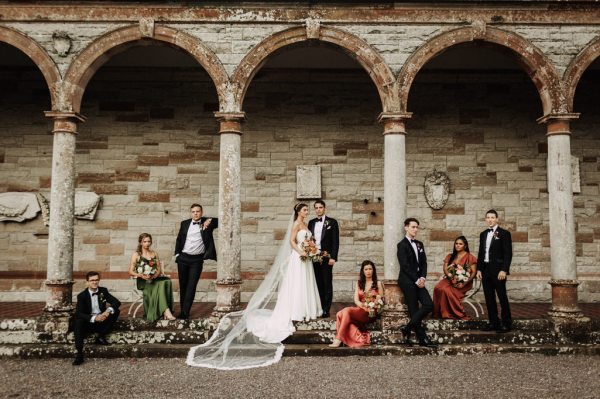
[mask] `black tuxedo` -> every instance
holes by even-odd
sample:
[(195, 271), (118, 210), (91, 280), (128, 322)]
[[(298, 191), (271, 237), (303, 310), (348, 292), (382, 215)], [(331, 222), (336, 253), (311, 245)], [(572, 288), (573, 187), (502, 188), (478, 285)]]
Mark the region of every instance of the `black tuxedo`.
[[(324, 314), (328, 314), (333, 300), (333, 294), (332, 271), (333, 267), (328, 264), (329, 260), (332, 259), (337, 261), (338, 257), (339, 243), (339, 226), (337, 221), (331, 217), (324, 216), (323, 226), (320, 243), (320, 250), (328, 252), (328, 257), (324, 257), (322, 263), (313, 263), (314, 270), (322, 308)], [(309, 220), (308, 227), (314, 238), (315, 234), (315, 226), (317, 222), (317, 218)]]
[(214, 229), (218, 228), (218, 218), (212, 218), (210, 224), (205, 228), (201, 228), (208, 217), (201, 217), (198, 225), (204, 246), (205, 250), (204, 254), (194, 255), (187, 254), (183, 252), (192, 219), (182, 220), (176, 242), (175, 252), (178, 269), (180, 292), (180, 317), (187, 318), (191, 309), (195, 297), (197, 285), (201, 275), (204, 260), (207, 259), (217, 260), (217, 256), (214, 242), (213, 233)]
[[(408, 308), (411, 319), (407, 326), (408, 329), (414, 330), (419, 340), (426, 339), (425, 331), (422, 325), (422, 319), (433, 310), (433, 303), (426, 287), (420, 288), (415, 284), (420, 277), (426, 278), (427, 274), (427, 261), (423, 243), (419, 241), (415, 240), (419, 254), (418, 259), (409, 240), (405, 236), (397, 245), (397, 256), (400, 266), (400, 270), (398, 278), (398, 285), (403, 291), (406, 304)], [(419, 309), (419, 302), (421, 306)]]
[(489, 252), (489, 262), (485, 262), (486, 245), (489, 229), (484, 230), (480, 235), (477, 269), (482, 272), (482, 281), (488, 314), (490, 324), (498, 328), (500, 324), (497, 310), (496, 295), (497, 293), (501, 308), (501, 314), (502, 322), (506, 327), (511, 328), (512, 320), (509, 303), (506, 290), (506, 280), (498, 280), (498, 275), (500, 271), (504, 271), (508, 276), (512, 258), (512, 240), (510, 232), (498, 226), (492, 236)]
[(77, 352), (81, 353), (83, 350), (84, 339), (87, 332), (96, 332), (102, 337), (107, 334), (111, 330), (119, 315), (119, 308), (121, 304), (119, 300), (110, 294), (106, 288), (102, 287), (98, 287), (98, 303), (101, 312), (104, 312), (108, 307), (112, 307), (115, 312), (102, 322), (91, 322), (92, 316), (92, 301), (90, 292), (87, 288), (78, 294), (75, 315), (74, 328), (75, 344)]

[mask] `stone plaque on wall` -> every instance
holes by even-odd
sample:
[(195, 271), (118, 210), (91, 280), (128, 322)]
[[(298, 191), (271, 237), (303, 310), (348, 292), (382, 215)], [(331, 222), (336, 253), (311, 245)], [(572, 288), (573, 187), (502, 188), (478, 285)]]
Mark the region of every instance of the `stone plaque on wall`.
[(321, 165), (299, 165), (296, 169), (297, 191), (297, 199), (316, 199), (321, 198)]
[(581, 193), (580, 176), (579, 160), (577, 157), (573, 156), (571, 158), (572, 181), (572, 192), (575, 193)]

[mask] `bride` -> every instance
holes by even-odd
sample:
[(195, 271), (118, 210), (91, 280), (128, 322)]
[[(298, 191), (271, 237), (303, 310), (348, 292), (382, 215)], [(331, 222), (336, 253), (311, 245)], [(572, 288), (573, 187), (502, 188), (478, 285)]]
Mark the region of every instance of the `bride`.
[(187, 365), (229, 370), (265, 366), (278, 362), (282, 355), (284, 346), (281, 342), (295, 331), (293, 321), (316, 319), (322, 314), (322, 310), (312, 264), (305, 250), (305, 244), (312, 240), (312, 236), (305, 222), (308, 212), (308, 204), (300, 203), (294, 207), (294, 214), (288, 226), (287, 233), (270, 270), (263, 281), (250, 300), (245, 310), (231, 313), (224, 316), (210, 339), (204, 344), (191, 348), (187, 360)]

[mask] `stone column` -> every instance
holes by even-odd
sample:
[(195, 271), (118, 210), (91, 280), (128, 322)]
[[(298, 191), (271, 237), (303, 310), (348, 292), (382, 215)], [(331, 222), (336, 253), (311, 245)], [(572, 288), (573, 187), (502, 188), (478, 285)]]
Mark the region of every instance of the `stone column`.
[(241, 147), (241, 125), (246, 117), (244, 112), (217, 112), (215, 115), (220, 124), (220, 166), (219, 189), (219, 221), (218, 236), (219, 242), (216, 289), (217, 293), (217, 300), (213, 315), (219, 317), (226, 313), (240, 309), (241, 295)]
[(407, 322), (407, 309), (404, 304), (402, 292), (397, 284), (399, 269), (396, 252), (397, 243), (401, 240), (404, 235), (403, 221), (406, 217), (406, 200), (407, 196), (406, 177), (406, 151), (405, 138), (406, 134), (404, 121), (413, 115), (409, 113), (382, 113), (379, 117), (379, 121), (384, 127), (384, 275), (384, 282), (386, 293), (386, 309), (382, 318), (382, 329), (393, 343), (394, 339), (390, 335), (398, 332), (399, 328)]
[(46, 290), (47, 294), (45, 310), (48, 314), (56, 316), (64, 316), (69, 314), (73, 309), (72, 303), (74, 227), (75, 168), (75, 149), (77, 129), (77, 123), (86, 121), (80, 114), (70, 112), (49, 111), (45, 113), (46, 117), (53, 118), (53, 146), (49, 228), (48, 252)]
[(570, 143), (570, 120), (578, 118), (578, 114), (552, 114), (542, 118), (538, 121), (547, 125), (548, 156), (547, 163), (549, 206), (549, 216), (551, 259), (551, 274), (552, 304), (549, 314), (552, 318), (579, 318), (583, 316), (578, 306), (577, 287), (579, 283), (577, 279), (575, 228), (572, 186), (571, 156)]

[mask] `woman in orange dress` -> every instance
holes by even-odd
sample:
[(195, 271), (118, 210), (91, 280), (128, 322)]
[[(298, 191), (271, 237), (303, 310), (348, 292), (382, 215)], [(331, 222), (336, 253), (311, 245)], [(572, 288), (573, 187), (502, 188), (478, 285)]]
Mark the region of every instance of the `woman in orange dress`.
[[(463, 235), (455, 239), (453, 252), (445, 257), (443, 269), (444, 273), (443, 278), (435, 285), (433, 296), (434, 307), (433, 314), (433, 318), (454, 319), (467, 320), (470, 318), (466, 314), (462, 302), (465, 295), (472, 287), (472, 280), (476, 276), (477, 262), (477, 258), (470, 253), (467, 239)], [(461, 281), (461, 270), (466, 270), (468, 275), (464, 273)], [(460, 273), (453, 273), (453, 270), (458, 270)]]
[[(373, 262), (369, 260), (362, 262), (359, 279), (356, 283), (355, 288), (354, 299), (355, 307), (347, 307), (338, 312), (336, 316), (336, 337), (330, 347), (339, 347), (342, 343), (350, 347), (358, 347), (370, 345), (370, 333), (366, 328), (367, 324), (375, 321), (378, 312), (376, 308), (383, 305), (383, 299), (384, 291), (383, 284), (377, 280), (376, 268)], [(379, 302), (379, 305), (371, 307), (365, 302), (366, 296), (370, 297), (370, 302)], [(370, 295), (365, 295), (366, 291)]]

